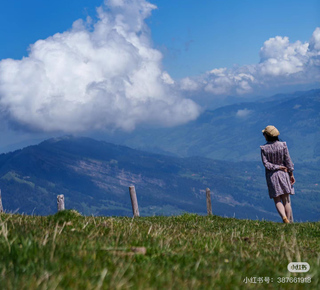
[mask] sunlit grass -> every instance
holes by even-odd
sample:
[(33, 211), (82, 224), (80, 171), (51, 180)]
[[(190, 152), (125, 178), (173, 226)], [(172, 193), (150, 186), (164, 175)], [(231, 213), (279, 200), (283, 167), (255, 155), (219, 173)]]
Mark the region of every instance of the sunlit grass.
[[(300, 223), (288, 225), (264, 221), (240, 220), (215, 216), (201, 216), (188, 214), (170, 217), (153, 217), (141, 218), (80, 216), (77, 212), (68, 210), (49, 217), (0, 214), (0, 284), (3, 289), (157, 289), (250, 289), (260, 288), (313, 289), (320, 286), (320, 223)], [(308, 262), (311, 268), (308, 273), (291, 273), (286, 269), (290, 261), (301, 261)], [(277, 277), (311, 277), (311, 283), (277, 283)], [(243, 283), (245, 277), (270, 277), (274, 282), (252, 283)], [(139, 247), (145, 247), (146, 254), (135, 250)]]

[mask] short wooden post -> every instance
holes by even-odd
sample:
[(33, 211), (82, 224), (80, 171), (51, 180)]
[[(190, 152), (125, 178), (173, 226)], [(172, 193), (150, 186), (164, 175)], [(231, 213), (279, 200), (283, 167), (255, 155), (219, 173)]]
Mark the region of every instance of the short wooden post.
[(206, 188), (206, 197), (207, 209), (207, 213), (208, 215), (212, 215), (212, 206), (211, 202), (210, 189), (208, 188)]
[(129, 189), (132, 206), (133, 214), (134, 217), (138, 217), (140, 216), (138, 206), (137, 198), (135, 188), (134, 186), (130, 186)]
[(58, 194), (57, 199), (58, 212), (64, 210), (65, 210), (65, 206), (64, 195), (59, 195)]
[(3, 213), (3, 207), (2, 202), (1, 189), (0, 190), (0, 213)]

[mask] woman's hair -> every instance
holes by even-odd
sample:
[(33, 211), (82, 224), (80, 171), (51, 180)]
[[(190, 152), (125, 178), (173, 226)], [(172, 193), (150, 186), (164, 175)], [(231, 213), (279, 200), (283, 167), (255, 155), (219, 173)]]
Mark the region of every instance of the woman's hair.
[(279, 137), (278, 136), (274, 137), (269, 135), (265, 133), (262, 134), (266, 137), (266, 140), (270, 142), (277, 141), (279, 141)]

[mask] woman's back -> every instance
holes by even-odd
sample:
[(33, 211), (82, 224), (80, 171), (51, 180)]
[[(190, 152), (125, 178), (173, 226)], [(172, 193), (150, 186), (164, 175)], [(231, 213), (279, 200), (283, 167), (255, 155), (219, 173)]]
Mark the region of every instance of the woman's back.
[(279, 166), (283, 166), (287, 167), (289, 171), (293, 171), (293, 164), (290, 158), (286, 142), (277, 141), (273, 142), (268, 142), (267, 144), (260, 146), (261, 150), (262, 158), (263, 162), (266, 166), (266, 169), (271, 170), (277, 170), (278, 165)]

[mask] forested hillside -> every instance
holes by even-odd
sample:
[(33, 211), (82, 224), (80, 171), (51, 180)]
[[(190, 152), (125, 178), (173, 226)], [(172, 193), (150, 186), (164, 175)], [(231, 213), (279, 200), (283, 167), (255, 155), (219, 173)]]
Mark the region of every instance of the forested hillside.
[[(106, 216), (117, 215), (132, 216), (128, 186), (132, 185), (136, 187), (141, 216), (178, 214), (184, 212), (206, 214), (205, 191), (207, 187), (211, 189), (214, 213), (223, 216), (234, 216), (239, 218), (262, 219), (279, 221), (273, 202), (268, 196), (264, 175), (264, 169), (261, 162), (230, 162), (196, 157), (179, 158), (149, 153), (87, 138), (68, 137), (49, 139), (38, 145), (29, 147), (10, 153), (0, 155), (0, 187), (2, 191), (3, 206), (8, 211), (17, 211), (21, 213), (46, 215), (55, 213), (57, 208), (56, 199), (57, 194), (65, 194), (66, 208), (73, 208), (86, 215), (102, 215)], [(296, 221), (319, 220), (319, 177), (317, 165), (307, 166), (296, 164), (296, 189), (297, 194), (293, 198), (294, 214)]]

